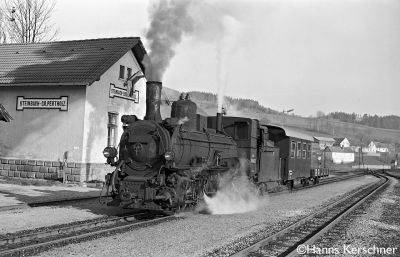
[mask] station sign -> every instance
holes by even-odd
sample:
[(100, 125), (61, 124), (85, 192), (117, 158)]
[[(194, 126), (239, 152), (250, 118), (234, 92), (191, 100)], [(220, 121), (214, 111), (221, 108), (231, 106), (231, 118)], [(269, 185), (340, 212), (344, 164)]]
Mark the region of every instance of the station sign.
[(59, 98), (26, 98), (22, 96), (17, 96), (16, 106), (16, 110), (18, 111), (22, 111), (25, 109), (57, 109), (61, 111), (68, 111), (68, 96), (62, 96)]
[(134, 90), (132, 86), (129, 86), (129, 82), (126, 88), (122, 88), (115, 86), (115, 84), (110, 83), (110, 88), (109, 97), (112, 98), (117, 97), (133, 101), (136, 103), (140, 102), (139, 101), (139, 92), (138, 90)]

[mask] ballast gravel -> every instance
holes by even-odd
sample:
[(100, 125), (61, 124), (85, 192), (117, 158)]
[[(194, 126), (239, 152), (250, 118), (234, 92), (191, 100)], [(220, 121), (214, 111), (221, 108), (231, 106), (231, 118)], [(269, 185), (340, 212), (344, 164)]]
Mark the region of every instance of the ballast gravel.
[(241, 214), (219, 215), (211, 215), (191, 213), (179, 214), (184, 218), (178, 220), (147, 227), (129, 232), (101, 238), (53, 249), (37, 256), (138, 256), (161, 256), (165, 257), (172, 256), (224, 256), (225, 248), (231, 248), (241, 244), (251, 235), (270, 232), (285, 226), (289, 223), (301, 218), (330, 201), (358, 188), (377, 181), (374, 176), (365, 176), (349, 180), (290, 193), (265, 196), (263, 207), (256, 211)]
[(100, 195), (100, 190), (95, 188), (59, 186), (47, 186), (21, 185), (0, 183), (0, 236), (4, 234), (33, 229), (46, 226), (49, 226), (86, 220), (104, 216), (89, 209), (69, 207), (68, 206), (60, 207), (37, 207), (33, 208), (27, 207), (27, 204), (34, 203), (85, 197), (94, 197)]
[(334, 256), (400, 256), (400, 247), (399, 243), (400, 237), (400, 182), (396, 179), (390, 178), (391, 182), (387, 189), (363, 205), (332, 229), (337, 233), (328, 233), (324, 238), (315, 242), (316, 250), (321, 251), (336, 251)]

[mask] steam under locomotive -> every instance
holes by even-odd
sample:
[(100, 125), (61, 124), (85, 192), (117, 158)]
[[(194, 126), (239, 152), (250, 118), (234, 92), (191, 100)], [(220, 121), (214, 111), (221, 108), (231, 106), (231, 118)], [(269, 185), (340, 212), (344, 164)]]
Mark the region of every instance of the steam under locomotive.
[[(181, 96), (178, 101), (173, 102), (171, 110), (171, 117), (162, 120), (160, 113), (160, 102), (162, 86), (161, 82), (148, 81), (146, 92), (146, 114), (144, 120), (139, 120), (135, 115), (124, 115), (121, 120), (127, 125), (121, 137), (118, 154), (116, 147), (106, 147), (103, 152), (109, 164), (116, 167), (114, 172), (106, 176), (106, 184), (113, 199), (108, 205), (135, 208), (174, 210), (189, 205), (196, 205), (203, 193), (212, 194), (218, 190), (219, 178), (229, 171), (240, 171), (248, 176), (262, 191), (266, 190), (268, 183), (277, 182), (293, 186), (293, 180), (300, 180), (303, 184), (311, 180), (317, 182), (319, 177), (327, 174), (311, 168), (311, 139), (303, 136), (290, 136), (282, 127), (262, 125), (255, 119), (240, 117), (223, 117), (222, 113), (208, 117), (197, 114), (197, 105), (187, 97)], [(238, 168), (242, 162), (247, 163), (242, 170)]]

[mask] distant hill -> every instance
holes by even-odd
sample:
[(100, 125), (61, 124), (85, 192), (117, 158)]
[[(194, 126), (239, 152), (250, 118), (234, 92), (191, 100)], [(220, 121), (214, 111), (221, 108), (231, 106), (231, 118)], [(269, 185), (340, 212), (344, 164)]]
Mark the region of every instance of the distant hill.
[(372, 115), (365, 114), (362, 116), (355, 113), (336, 112), (332, 112), (327, 115), (324, 116), (327, 118), (331, 118), (339, 120), (344, 122), (360, 124), (369, 126), (377, 128), (394, 129), (400, 129), (400, 118), (399, 116), (391, 115), (384, 116)]
[[(224, 107), (227, 109), (227, 115), (232, 116), (244, 116), (252, 118), (260, 119), (260, 120), (264, 118), (263, 115), (268, 114), (279, 114), (279, 112), (263, 106), (258, 103), (257, 101), (249, 99), (242, 99), (234, 98), (227, 96), (225, 99)], [(198, 113), (205, 115), (215, 115), (217, 111), (217, 95), (212, 93), (195, 91), (186, 92), (190, 95), (192, 101), (196, 103), (198, 107)], [(174, 101), (179, 99), (180, 92), (169, 88), (163, 87), (162, 99), (165, 100)], [(162, 113), (168, 116), (170, 112), (170, 108), (166, 106), (166, 101), (163, 101)], [(264, 121), (268, 122), (267, 120)]]
[[(315, 135), (329, 135), (333, 137), (346, 137), (350, 140), (352, 144), (360, 144), (361, 142), (365, 145), (373, 140), (385, 143), (395, 143), (400, 144), (400, 130), (394, 129), (389, 129), (377, 128), (359, 124), (345, 122), (329, 117), (309, 118), (286, 114), (263, 106), (256, 101), (249, 99), (240, 99), (225, 97), (225, 105), (227, 109), (227, 115), (232, 116), (241, 116), (258, 119), (265, 124), (273, 124), (289, 126), (300, 128), (311, 132)], [(192, 101), (196, 102), (198, 109), (198, 113), (204, 115), (215, 115), (217, 108), (217, 97), (215, 94), (204, 92), (193, 91), (189, 93)], [(163, 87), (162, 98), (164, 100), (175, 101), (179, 98), (180, 92), (169, 88)], [(163, 101), (161, 112), (163, 118), (170, 116), (170, 106)]]

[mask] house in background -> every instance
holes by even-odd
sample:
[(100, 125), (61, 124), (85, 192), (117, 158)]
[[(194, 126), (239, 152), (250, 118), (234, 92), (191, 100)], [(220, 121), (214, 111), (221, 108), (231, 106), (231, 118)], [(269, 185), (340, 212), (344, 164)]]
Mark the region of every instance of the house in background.
[(331, 147), (335, 143), (335, 139), (328, 137), (326, 137), (314, 136), (314, 142), (317, 143), (320, 149), (320, 150), (324, 150), (327, 147)]
[(343, 148), (347, 148), (350, 147), (350, 143), (348, 139), (345, 137), (343, 138), (334, 138), (335, 142), (333, 146), (339, 146)]
[(374, 142), (372, 141), (371, 141), (368, 146), (364, 147), (362, 147), (362, 152), (367, 153), (376, 153), (377, 148)]
[(355, 156), (353, 151), (348, 147), (343, 148), (338, 146), (332, 146), (330, 147), (326, 147), (325, 149), (325, 153), (327, 160), (331, 160), (333, 163), (338, 164), (353, 163), (355, 159)]
[(376, 142), (374, 142), (376, 147), (376, 152), (385, 153), (389, 152), (389, 149), (388, 144), (386, 144), (374, 141)]

